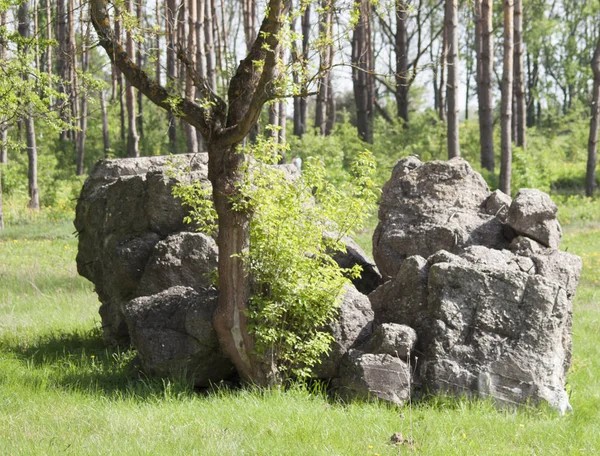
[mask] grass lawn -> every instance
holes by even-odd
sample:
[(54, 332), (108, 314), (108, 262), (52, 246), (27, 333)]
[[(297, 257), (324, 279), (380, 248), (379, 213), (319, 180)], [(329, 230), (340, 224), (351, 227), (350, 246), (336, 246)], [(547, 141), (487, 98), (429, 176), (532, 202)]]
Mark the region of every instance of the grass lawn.
[[(146, 378), (128, 368), (135, 353), (106, 350), (102, 344), (97, 298), (90, 283), (77, 275), (75, 263), (76, 245), (69, 222), (40, 222), (10, 227), (0, 233), (0, 455), (95, 454), (130, 455), (194, 454), (203, 455), (388, 455), (407, 454), (538, 455), (600, 454), (600, 304), (600, 225), (592, 223), (568, 225), (562, 247), (583, 257), (584, 270), (574, 307), (574, 362), (567, 380), (574, 412), (562, 417), (544, 408), (523, 408), (516, 411), (498, 411), (490, 402), (439, 398), (399, 409), (384, 404), (340, 403), (328, 400), (320, 391), (297, 387), (284, 391), (260, 391), (248, 389), (197, 394), (186, 384)], [(414, 443), (397, 446), (390, 444), (390, 437), (397, 431)]]

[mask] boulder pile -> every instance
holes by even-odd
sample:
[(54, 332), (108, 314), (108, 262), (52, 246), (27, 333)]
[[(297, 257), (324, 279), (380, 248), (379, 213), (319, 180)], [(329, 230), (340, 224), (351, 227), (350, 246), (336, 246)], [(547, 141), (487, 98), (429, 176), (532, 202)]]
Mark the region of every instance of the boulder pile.
[[(400, 404), (413, 395), (440, 392), (490, 397), (502, 404), (546, 402), (563, 412), (570, 408), (564, 380), (571, 361), (572, 302), (582, 266), (580, 258), (558, 250), (561, 235), (556, 206), (544, 192), (524, 188), (512, 199), (499, 191), (491, 192), (482, 177), (461, 159), (423, 163), (411, 156), (398, 162), (384, 188), (373, 244), (374, 262), (350, 239), (346, 239), (347, 253), (333, 256), (341, 266), (363, 265), (363, 277), (346, 288), (337, 320), (329, 328), (336, 341), (316, 371), (319, 378), (330, 379), (338, 394), (344, 397), (378, 398)], [(176, 181), (167, 170), (173, 167), (189, 170), (190, 178), (207, 181), (207, 157), (202, 154), (179, 156), (175, 165), (163, 157), (100, 161), (82, 188), (75, 223), (79, 236), (78, 271), (94, 283), (102, 304), (100, 310), (106, 343), (114, 345), (132, 344), (137, 350), (142, 368), (148, 373), (161, 376), (185, 373), (201, 386), (236, 375), (233, 366), (220, 350), (211, 321), (218, 295), (210, 282), (219, 254), (214, 240), (183, 224), (185, 209), (170, 193)]]

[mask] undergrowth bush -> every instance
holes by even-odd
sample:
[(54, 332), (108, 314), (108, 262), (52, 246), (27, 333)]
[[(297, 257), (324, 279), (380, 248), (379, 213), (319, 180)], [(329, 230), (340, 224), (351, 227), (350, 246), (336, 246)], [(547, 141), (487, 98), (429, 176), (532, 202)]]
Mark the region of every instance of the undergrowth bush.
[[(374, 159), (368, 151), (359, 152), (349, 169), (346, 181), (336, 185), (328, 181), (324, 162), (308, 156), (302, 176), (291, 176), (280, 168), (273, 166), (278, 162), (281, 147), (269, 139), (259, 138), (256, 144), (243, 149), (247, 157), (244, 182), (239, 187), (238, 197), (233, 201), (234, 210), (247, 211), (251, 214), (249, 251), (241, 253), (250, 277), (252, 290), (249, 306), (249, 329), (255, 340), (255, 351), (274, 366), (281, 380), (291, 377), (309, 377), (312, 368), (329, 349), (333, 338), (324, 327), (334, 319), (339, 306), (343, 287), (361, 271), (359, 266), (348, 269), (340, 268), (330, 254), (345, 249), (342, 238), (361, 226), (373, 208), (377, 195), (372, 177), (375, 171)], [(179, 184), (174, 193), (184, 200), (191, 210), (188, 222), (200, 222), (205, 229), (215, 210), (207, 204), (205, 190), (191, 184)]]

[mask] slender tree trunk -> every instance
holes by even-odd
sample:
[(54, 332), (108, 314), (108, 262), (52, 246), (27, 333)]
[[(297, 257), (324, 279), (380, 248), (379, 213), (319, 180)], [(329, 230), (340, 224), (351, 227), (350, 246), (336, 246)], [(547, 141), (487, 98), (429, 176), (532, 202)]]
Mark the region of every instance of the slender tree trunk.
[(205, 25), (204, 25), (206, 57), (206, 76), (209, 85), (215, 92), (217, 89), (217, 78), (215, 44), (213, 29), (216, 18), (213, 15), (213, 10), (211, 6), (211, 2), (208, 0), (205, 3)]
[(358, 22), (354, 30), (352, 41), (352, 73), (355, 98), (357, 113), (357, 126), (359, 137), (367, 143), (373, 143), (374, 88), (374, 79), (373, 75), (374, 67), (374, 60), (370, 19), (371, 7), (368, 0), (360, 0), (359, 13), (360, 11)]
[(322, 0), (319, 24), (319, 33), (322, 44), (320, 50), (320, 74), (318, 84), (318, 91), (316, 105), (315, 126), (322, 136), (327, 135), (328, 102), (332, 88), (331, 83), (331, 67), (333, 63), (333, 20), (334, 4), (333, 0)]
[[(7, 151), (7, 145), (6, 143), (8, 134), (7, 127), (4, 123), (4, 119), (0, 118), (0, 164), (5, 164), (8, 162)], [(7, 18), (6, 12), (0, 12), (0, 27), (5, 26)], [(0, 61), (5, 59), (6, 50), (2, 42), (0, 40)], [(1, 185), (0, 187), (0, 193), (1, 191)]]
[[(186, 11), (187, 19), (187, 25), (186, 29), (187, 37), (187, 47), (186, 52), (191, 64), (193, 68), (196, 68), (197, 44), (196, 26), (197, 12), (197, 0), (187, 0), (187, 7)], [(198, 153), (198, 143), (196, 129), (186, 121), (185, 125), (186, 143), (188, 153)], [(185, 91), (187, 99), (194, 99), (196, 95), (196, 88), (194, 84), (191, 72), (186, 68)]]
[(409, 115), (409, 104), (408, 95), (409, 91), (408, 74), (408, 59), (407, 36), (406, 24), (408, 17), (408, 6), (406, 0), (396, 0), (396, 39), (395, 43), (396, 65), (396, 72), (395, 76), (396, 88), (396, 92), (397, 114), (399, 118), (403, 119), (405, 127), (408, 127)]
[(516, 132), (516, 146), (526, 149), (526, 104), (524, 82), (523, 40), (523, 0), (514, 0), (514, 74), (515, 79), (514, 83), (516, 106), (515, 116)]
[(480, 7), (480, 12), (477, 30), (479, 31), (478, 46), (479, 55), (477, 67), (478, 75), (479, 128), (480, 130), (480, 152), (481, 166), (491, 172), (494, 172), (495, 166), (494, 146), (493, 103), (493, 82), (492, 84), (494, 55), (492, 13), (492, 0), (478, 0)]
[[(50, 42), (52, 39), (52, 26), (53, 22), (52, 17), (51, 0), (45, 0), (46, 24), (46, 39)], [(45, 46), (45, 70), (48, 75), (53, 75), (52, 64), (52, 46)]]
[[(176, 57), (175, 53), (176, 39), (176, 4), (175, 0), (166, 0), (165, 11), (166, 9), (166, 35), (167, 45), (166, 70), (167, 86), (176, 86)], [(168, 113), (168, 132), (170, 151), (173, 155), (178, 153), (177, 142), (177, 137), (176, 118), (172, 113)]]
[[(285, 100), (279, 100), (279, 128), (280, 126), (279, 135), (279, 144), (286, 144), (287, 128), (287, 105)], [(285, 154), (282, 158), (281, 162), (285, 163)]]
[[(137, 132), (136, 115), (135, 90), (129, 79), (126, 82), (126, 100), (128, 124), (127, 149), (127, 157), (139, 157), (139, 138)], [(130, 58), (134, 58), (135, 54), (132, 31), (128, 29), (126, 32), (126, 52)], [(133, 4), (133, 0), (125, 0), (125, 7), (130, 15), (134, 15)]]
[(530, 53), (527, 54), (528, 80), (527, 116), (526, 126), (530, 128), (534, 127), (536, 124), (536, 96), (535, 92), (537, 88), (538, 74), (538, 57), (536, 56), (532, 63)]
[[(136, 63), (139, 68), (144, 68), (145, 60), (145, 53), (143, 47), (143, 43), (145, 42), (143, 4), (143, 0), (136, 0), (136, 12), (139, 29), (137, 33), (141, 33), (142, 42), (138, 42), (136, 48)], [(143, 94), (139, 91), (137, 91), (137, 128), (139, 138), (144, 138), (144, 133), (143, 98)]]
[[(123, 76), (121, 70), (115, 67), (115, 72), (117, 83), (117, 92), (119, 100), (119, 108), (120, 130), (120, 138), (123, 143), (125, 143), (127, 136), (126, 108), (125, 91), (123, 85)], [(119, 8), (115, 6), (114, 12), (115, 18), (115, 34), (118, 40), (122, 42), (121, 20), (120, 18), (121, 14)]]
[[(70, 98), (70, 89), (68, 69), (68, 64), (69, 52), (67, 30), (67, 8), (64, 0), (56, 0), (56, 38), (58, 43), (57, 52), (57, 72), (59, 79), (59, 93)], [(61, 99), (60, 104), (60, 116), (63, 121), (70, 122), (70, 114), (67, 102)], [(68, 130), (62, 130), (60, 134), (60, 140), (65, 142), (68, 138)]]
[(448, 105), (447, 137), (448, 143), (448, 158), (460, 157), (459, 129), (458, 81), (459, 83), (458, 68), (458, 35), (457, 31), (458, 25), (458, 7), (457, 0), (446, 0), (446, 17), (445, 19), (448, 49), (447, 61), (448, 73), (447, 95)]
[(111, 148), (109, 132), (107, 111), (106, 107), (104, 91), (101, 88), (100, 93), (100, 103), (102, 115), (102, 127), (103, 135), (104, 157), (109, 158), (111, 154)]
[[(307, 97), (299, 97), (294, 99), (294, 135), (301, 137), (306, 132), (308, 111), (308, 101)], [(311, 18), (311, 4), (308, 3), (302, 16), (301, 21), (302, 45), (302, 52), (298, 57), (298, 52), (296, 49), (296, 56), (302, 63), (303, 66), (308, 62), (309, 42), (310, 38)], [(301, 88), (305, 91), (307, 90), (305, 85)], [(297, 78), (295, 72), (293, 76)]]
[[(161, 72), (162, 74), (161, 65), (161, 42), (160, 38), (161, 34), (157, 32), (154, 37), (155, 41), (154, 45), (156, 49), (155, 54), (156, 61), (155, 62), (155, 78), (158, 84), (161, 85)], [(156, 22), (155, 26), (157, 31), (162, 29), (161, 9), (162, 1), (158, 0), (156, 2), (156, 10), (155, 12), (156, 16), (155, 18)]]
[[(77, 175), (79, 176), (84, 174), (84, 165), (85, 145), (87, 130), (87, 114), (88, 106), (87, 97), (83, 94), (80, 101), (79, 131), (76, 134), (77, 164)], [(83, 48), (81, 56), (82, 69), (83, 73), (87, 73), (89, 66), (89, 54), (85, 42)], [(83, 13), (83, 8), (81, 8), (79, 12)]]
[[(30, 199), (28, 207), (34, 210), (39, 210), (39, 194), (37, 174), (37, 150), (34, 121), (31, 112), (31, 106), (29, 106), (27, 115), (24, 120), (28, 161), (28, 179), (29, 195)], [(29, 0), (21, 2), (18, 11), (18, 32), (21, 37), (28, 39), (31, 37), (29, 22)], [(23, 54), (28, 55), (28, 44), (24, 44), (22, 48)], [(22, 76), (26, 82), (30, 76), (26, 70)]]
[(328, 105), (327, 110), (327, 114), (325, 135), (328, 136), (332, 134), (335, 126), (336, 118), (336, 106), (335, 95), (333, 89), (333, 85), (331, 81), (331, 74), (329, 80), (330, 89), (328, 91), (328, 96), (327, 103)]
[(600, 116), (600, 38), (597, 43), (592, 61), (592, 69), (594, 77), (590, 127), (588, 146), (588, 153), (586, 175), (586, 196), (592, 197), (597, 186), (596, 181), (597, 152), (598, 144)]
[(446, 66), (448, 50), (447, 34), (446, 29), (446, 20), (442, 27), (442, 43), (440, 61), (440, 81), (438, 89), (438, 115), (441, 121), (446, 122), (446, 97), (445, 95), (447, 90), (445, 77), (446, 71)]
[[(75, 17), (76, 11), (75, 0), (68, 0), (68, 15), (67, 20), (68, 24), (68, 74), (71, 87), (70, 100), (70, 108), (71, 112), (70, 116), (74, 124), (79, 123), (79, 98), (78, 93), (79, 89), (78, 85), (77, 64), (77, 45), (75, 36), (76, 28), (76, 22)], [(68, 133), (70, 139), (76, 142), (76, 135), (75, 131), (71, 130)]]
[(503, 72), (502, 90), (501, 107), (501, 166), (499, 184), (500, 190), (510, 196), (511, 192), (512, 158), (512, 144), (511, 131), (512, 109), (513, 69), (513, 62), (514, 52), (513, 48), (514, 26), (514, 11), (513, 0), (503, 0), (504, 16), (504, 49)]

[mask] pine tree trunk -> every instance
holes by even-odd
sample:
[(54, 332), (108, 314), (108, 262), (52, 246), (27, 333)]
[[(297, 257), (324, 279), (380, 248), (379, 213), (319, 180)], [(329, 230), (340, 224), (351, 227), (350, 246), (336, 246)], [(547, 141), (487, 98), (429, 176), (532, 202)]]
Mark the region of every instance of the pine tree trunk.
[(492, 0), (479, 0), (481, 14), (479, 16), (477, 31), (479, 31), (478, 45), (478, 62), (477, 66), (478, 78), (479, 127), (480, 131), (480, 153), (481, 167), (491, 172), (495, 170), (493, 110), (494, 112), (493, 99), (493, 88), (492, 81), (494, 56), (492, 14)]
[[(51, 0), (45, 0), (46, 25), (46, 39), (50, 42), (52, 39), (52, 25), (53, 23), (51, 5)], [(52, 46), (45, 46), (45, 70), (48, 75), (53, 75), (52, 62)]]
[[(56, 0), (56, 20), (57, 58), (57, 72), (59, 79), (59, 93), (67, 96), (67, 99), (70, 95), (70, 85), (66, 83), (70, 80), (68, 74), (68, 59), (69, 53), (67, 31), (67, 9), (65, 3), (66, 0)], [(63, 121), (67, 122), (71, 121), (65, 100), (60, 100), (60, 116)], [(60, 134), (60, 140), (65, 142), (68, 138), (68, 130), (62, 130)]]
[(599, 132), (600, 114), (600, 38), (597, 43), (592, 61), (592, 69), (594, 77), (592, 102), (590, 126), (588, 145), (588, 151), (586, 175), (586, 196), (592, 197), (597, 186), (596, 179), (597, 153)]
[(371, 8), (368, 0), (360, 0), (358, 24), (355, 27), (352, 39), (352, 72), (353, 84), (357, 114), (357, 128), (359, 137), (367, 143), (373, 143), (374, 88), (374, 82), (373, 73), (374, 69), (373, 60), (372, 35), (371, 31), (370, 18)]
[[(139, 157), (139, 138), (137, 133), (135, 93), (135, 89), (128, 79), (126, 82), (126, 99), (128, 126), (127, 145), (127, 157)], [(133, 34), (131, 30), (126, 30), (126, 52), (131, 59), (135, 56), (135, 52), (133, 40)], [(125, 0), (125, 7), (130, 15), (134, 15), (133, 4), (133, 0)]]
[(397, 0), (396, 5), (396, 39), (395, 43), (396, 65), (396, 72), (395, 76), (396, 88), (396, 92), (397, 114), (399, 118), (403, 119), (405, 128), (408, 126), (409, 116), (409, 104), (408, 95), (409, 91), (408, 74), (408, 59), (407, 36), (406, 23), (408, 16), (408, 6), (406, 0)]
[(516, 106), (515, 116), (516, 132), (516, 146), (526, 149), (526, 104), (524, 82), (523, 40), (523, 0), (514, 0), (514, 76), (515, 78), (514, 83)]
[(109, 158), (111, 154), (111, 148), (109, 132), (108, 123), (108, 119), (105, 98), (104, 92), (101, 88), (100, 93), (100, 103), (102, 115), (102, 127), (103, 135), (104, 157)]
[[(85, 145), (87, 130), (87, 113), (88, 107), (87, 96), (81, 96), (80, 105), (79, 130), (76, 134), (77, 164), (77, 175), (79, 176), (84, 174), (84, 165)], [(83, 73), (87, 73), (89, 66), (89, 53), (85, 42), (83, 48), (81, 56), (82, 69)], [(83, 8), (81, 8), (79, 12), (83, 12)]]
[(502, 90), (501, 107), (501, 166), (499, 184), (500, 190), (510, 196), (511, 192), (512, 162), (512, 144), (511, 131), (512, 109), (513, 69), (513, 62), (514, 52), (513, 48), (514, 26), (514, 17), (513, 0), (504, 0), (504, 49), (503, 72)]
[[(285, 100), (279, 100), (279, 128), (280, 126), (279, 135), (279, 144), (286, 144), (287, 128), (287, 105)], [(285, 164), (285, 154), (282, 158), (281, 162)]]
[[(177, 76), (176, 73), (175, 49), (176, 43), (176, 4), (175, 0), (166, 0), (165, 11), (166, 9), (166, 38), (167, 42), (166, 59), (166, 71), (167, 85), (175, 85)], [(172, 154), (178, 154), (177, 139), (176, 117), (172, 113), (168, 113), (168, 126), (169, 148)]]
[(445, 20), (442, 29), (442, 43), (440, 61), (440, 81), (438, 89), (438, 115), (441, 121), (445, 122), (447, 118), (446, 115), (446, 82), (445, 78), (448, 49), (447, 35), (446, 28), (446, 23)]
[[(306, 123), (308, 114), (308, 102), (307, 97), (298, 97), (294, 99), (294, 135), (301, 138), (306, 131), (307, 125)], [(308, 58), (311, 22), (311, 4), (308, 3), (302, 16), (301, 21), (302, 45), (302, 52), (300, 56), (296, 46), (294, 44), (296, 58), (305, 64)], [(297, 78), (297, 76), (294, 72), (293, 78)], [(306, 92), (306, 85), (302, 89)]]
[(206, 70), (206, 77), (209, 85), (215, 92), (217, 89), (217, 79), (215, 46), (214, 33), (214, 23), (216, 19), (213, 15), (213, 10), (211, 6), (211, 2), (208, 0), (205, 3), (205, 19), (204, 30), (205, 36)]
[[(136, 0), (136, 12), (139, 30), (136, 32), (141, 34), (141, 42), (138, 42), (136, 48), (136, 63), (138, 67), (143, 69), (145, 61), (145, 53), (143, 47), (143, 43), (145, 42), (144, 29), (143, 0)], [(139, 138), (144, 138), (143, 94), (139, 91), (137, 91), (137, 129)]]
[(445, 19), (448, 49), (447, 60), (448, 75), (447, 94), (448, 105), (447, 122), (448, 159), (460, 156), (459, 133), (459, 116), (458, 93), (458, 84), (459, 80), (458, 69), (458, 35), (457, 31), (458, 25), (458, 7), (457, 0), (446, 0), (446, 19)]
[(320, 67), (316, 105), (315, 126), (322, 136), (327, 135), (328, 102), (332, 88), (331, 83), (331, 67), (333, 63), (333, 24), (334, 0), (322, 0), (319, 24), (319, 31), (320, 39), (324, 43), (320, 50)]
[[(31, 107), (28, 107), (28, 114), (24, 120), (28, 161), (28, 184), (30, 200), (28, 206), (30, 209), (39, 210), (39, 194), (37, 174), (37, 151), (34, 121), (31, 112)], [(31, 36), (29, 25), (29, 0), (21, 2), (18, 11), (18, 34), (22, 37), (28, 40)], [(24, 44), (21, 50), (24, 55), (28, 55), (28, 44)], [(26, 82), (30, 74), (26, 71), (21, 75)]]
[[(7, 145), (6, 143), (8, 134), (7, 127), (3, 122), (5, 120), (0, 118), (0, 164), (5, 164), (8, 162), (7, 151)], [(6, 12), (0, 12), (0, 27), (5, 26), (7, 18)], [(4, 60), (6, 52), (5, 48), (0, 41), (0, 60)], [(0, 191), (1, 193), (1, 186)]]

